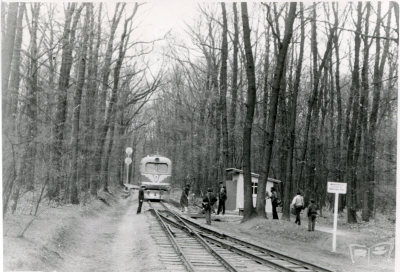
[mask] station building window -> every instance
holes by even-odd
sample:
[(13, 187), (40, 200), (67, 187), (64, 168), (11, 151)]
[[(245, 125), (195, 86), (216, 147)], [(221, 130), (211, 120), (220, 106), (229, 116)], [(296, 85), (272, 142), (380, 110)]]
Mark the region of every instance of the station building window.
[(257, 187), (258, 183), (254, 182), (252, 182), (252, 192), (253, 190), (252, 194), (254, 195), (257, 195)]

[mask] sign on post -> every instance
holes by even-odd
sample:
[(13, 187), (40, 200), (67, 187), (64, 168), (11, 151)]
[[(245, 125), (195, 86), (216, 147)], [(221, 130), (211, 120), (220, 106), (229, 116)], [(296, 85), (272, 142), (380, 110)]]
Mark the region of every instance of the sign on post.
[(328, 182), (327, 188), (327, 192), (330, 193), (335, 193), (335, 198), (334, 217), (334, 225), (333, 234), (332, 251), (336, 253), (336, 239), (337, 225), (338, 205), (338, 195), (341, 194), (346, 194), (347, 190), (347, 183), (332, 182)]
[(328, 182), (327, 191), (329, 193), (333, 193), (346, 194), (347, 188), (347, 183), (332, 182)]

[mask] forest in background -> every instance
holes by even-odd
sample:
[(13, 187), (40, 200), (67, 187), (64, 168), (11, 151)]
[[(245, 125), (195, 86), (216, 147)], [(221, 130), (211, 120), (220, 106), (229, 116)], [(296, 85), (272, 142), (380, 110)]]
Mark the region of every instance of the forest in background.
[[(138, 164), (141, 158), (150, 154), (164, 155), (174, 162), (173, 181), (176, 188), (190, 182), (196, 194), (201, 195), (204, 190), (230, 178), (225, 171), (226, 167), (243, 169), (245, 177), (245, 220), (255, 214), (265, 217), (265, 186), (267, 177), (282, 180), (277, 192), (283, 201), (283, 219), (289, 219), (289, 202), (299, 189), (307, 199), (314, 198), (320, 206), (332, 205), (332, 196), (326, 192), (327, 181), (347, 182), (347, 195), (341, 199), (341, 209), (347, 207), (349, 223), (357, 222), (355, 211), (362, 211), (362, 220), (367, 221), (377, 212), (393, 212), (396, 201), (397, 97), (399, 8), (396, 2), (268, 3), (199, 3), (195, 14), (186, 23), (184, 34), (176, 34), (173, 30), (160, 39), (146, 40), (140, 33), (142, 26), (138, 18), (145, 4), (123, 3), (108, 6), (104, 3), (32, 3), (2, 2), (2, 118), (3, 216), (17, 212), (35, 214), (41, 201), (77, 204), (84, 204), (89, 197), (108, 190), (109, 184), (120, 185), (126, 182), (125, 148), (129, 146), (133, 149), (129, 183), (138, 183)], [(250, 171), (260, 175), (256, 208), (252, 206)]]

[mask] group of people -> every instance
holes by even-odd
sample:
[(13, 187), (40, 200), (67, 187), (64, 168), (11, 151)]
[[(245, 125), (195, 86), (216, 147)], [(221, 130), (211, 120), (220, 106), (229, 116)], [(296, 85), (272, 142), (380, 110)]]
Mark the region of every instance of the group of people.
[[(214, 208), (214, 204), (218, 201), (218, 207), (217, 214), (218, 216), (221, 212), (223, 216), (225, 213), (225, 202), (227, 198), (226, 186), (221, 182), (217, 196), (213, 192), (213, 188), (208, 188), (207, 192), (204, 197), (202, 204), (206, 219), (206, 224), (211, 224), (211, 214), (215, 212)], [(181, 212), (188, 212), (188, 205), (190, 186), (191, 185), (187, 184), (182, 192), (180, 200)]]
[[(211, 214), (216, 212), (213, 207), (218, 200), (218, 206), (217, 215), (219, 215), (222, 211), (222, 215), (226, 214), (225, 213), (225, 204), (227, 197), (226, 187), (221, 181), (218, 194), (218, 199), (213, 192), (213, 188), (208, 188), (207, 192), (204, 197), (202, 205), (204, 210), (205, 215), (207, 224), (211, 225)], [(300, 213), (305, 207), (304, 199), (299, 190), (293, 199), (291, 203), (291, 209), (295, 210), (296, 217), (295, 224), (301, 225), (301, 220)], [(313, 199), (311, 199), (309, 204), (307, 213), (308, 219), (308, 231), (315, 231), (315, 225), (317, 214), (317, 208)], [(267, 199), (271, 199), (273, 218), (277, 220), (279, 219), (277, 211), (277, 207), (280, 205), (280, 201), (277, 195), (276, 189), (273, 186), (271, 189), (271, 194), (267, 194)], [(187, 184), (182, 192), (180, 200), (181, 210), (183, 212), (188, 212), (189, 200), (190, 184)], [(143, 203), (144, 197), (144, 192), (145, 186), (141, 185), (139, 192), (139, 205), (137, 210), (137, 214), (141, 213), (141, 208)]]
[[(305, 204), (304, 199), (299, 190), (296, 195), (293, 199), (291, 205), (291, 209), (295, 210), (296, 217), (295, 224), (301, 225), (301, 219), (300, 214), (303, 209), (305, 209)], [(313, 231), (315, 230), (315, 226), (317, 215), (317, 207), (314, 200), (312, 198), (308, 207), (307, 213), (308, 219), (308, 231)]]
[(203, 199), (203, 203), (202, 203), (206, 219), (206, 223), (210, 225), (211, 225), (211, 215), (213, 212), (215, 213), (213, 206), (217, 201), (218, 200), (218, 206), (217, 215), (219, 215), (222, 211), (222, 215), (226, 214), (225, 213), (225, 203), (227, 199), (226, 185), (225, 187), (221, 181), (220, 183), (219, 191), (218, 195), (218, 199), (217, 198), (214, 194), (212, 188), (208, 188), (207, 192)]
[[(301, 219), (300, 214), (303, 209), (305, 209), (305, 205), (303, 196), (301, 196), (300, 190), (295, 197), (293, 199), (291, 203), (291, 207), (295, 212), (296, 217), (295, 224), (301, 225)], [(311, 199), (309, 204), (307, 213), (309, 225), (308, 228), (309, 231), (314, 231), (315, 229), (315, 224), (317, 216), (317, 208), (313, 199)], [(273, 215), (273, 219), (279, 219), (277, 212), (277, 208), (280, 204), (280, 202), (277, 196), (276, 190), (273, 186), (271, 189), (271, 193), (270, 196), (267, 192), (267, 198), (271, 199), (272, 211)]]

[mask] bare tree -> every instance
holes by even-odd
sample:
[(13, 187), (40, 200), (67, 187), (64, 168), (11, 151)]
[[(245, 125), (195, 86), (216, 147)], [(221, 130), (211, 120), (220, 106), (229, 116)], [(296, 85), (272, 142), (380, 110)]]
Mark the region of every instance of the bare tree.
[(229, 131), (228, 136), (229, 134), (228, 151), (228, 166), (233, 168), (234, 164), (235, 142), (235, 136), (236, 118), (237, 114), (238, 84), (238, 57), (239, 37), (238, 14), (237, 8), (237, 4), (235, 1), (233, 4), (234, 27), (233, 50), (232, 73), (231, 101), (230, 105), (229, 122)]
[[(11, 66), (14, 52), (15, 34), (16, 36), (18, 14), (19, 4), (18, 2), (11, 2), (8, 7), (7, 22), (5, 26), (3, 23), (2, 29), (5, 28), (4, 32), (5, 36), (2, 40), (2, 93), (2, 101), (3, 119), (7, 114), (6, 109), (8, 108), (7, 104), (10, 93), (8, 89), (10, 73), (11, 73)], [(2, 3), (2, 8), (4, 5)]]
[[(6, 101), (2, 101), (6, 103), (5, 108), (3, 106), (3, 112), (5, 113), (5, 117), (11, 116), (11, 119), (14, 120), (17, 114), (18, 94), (19, 93), (20, 81), (21, 75), (20, 77), (21, 69), (20, 71), (21, 61), (21, 51), (23, 36), (23, 28), (22, 24), (24, 16), (26, 5), (25, 3), (20, 3), (18, 15), (16, 34), (14, 48), (13, 59), (12, 63), (10, 79), (8, 89), (8, 96)], [(6, 89), (3, 89), (3, 95), (6, 91)]]
[(226, 170), (228, 162), (229, 161), (228, 156), (229, 155), (228, 148), (228, 133), (227, 110), (226, 102), (227, 88), (227, 70), (228, 48), (228, 41), (227, 37), (228, 33), (228, 27), (226, 11), (225, 4), (223, 1), (221, 4), (222, 9), (223, 21), (222, 43), (221, 54), (221, 61), (220, 84), (220, 108), (222, 136), (222, 178), (221, 182), (226, 180), (225, 168)]
[(72, 136), (72, 158), (73, 162), (72, 173), (69, 186), (70, 196), (70, 202), (73, 204), (79, 204), (78, 191), (79, 177), (78, 173), (80, 157), (80, 150), (79, 146), (80, 140), (80, 125), (79, 127), (82, 105), (82, 99), (83, 87), (85, 79), (87, 56), (89, 33), (88, 29), (90, 14), (90, 4), (85, 4), (86, 10), (86, 14), (83, 29), (83, 37), (81, 51), (79, 52), (78, 73), (76, 89), (74, 95), (73, 119)]
[[(272, 80), (272, 89), (270, 102), (270, 106), (268, 114), (268, 120), (266, 130), (266, 141), (267, 145), (265, 151), (265, 166), (263, 176), (258, 185), (257, 204), (265, 203), (265, 191), (267, 179), (269, 172), (271, 161), (274, 138), (275, 138), (275, 126), (277, 115), (279, 94), (282, 87), (281, 84), (284, 73), (286, 58), (293, 33), (293, 26), (296, 15), (296, 11), (297, 3), (293, 2), (289, 4), (289, 11), (286, 19), (285, 20), (285, 30), (283, 39), (278, 46), (279, 50), (276, 65), (274, 72), (274, 76)], [(265, 208), (262, 210), (257, 207), (257, 212), (258, 216), (265, 216)]]
[(256, 83), (254, 62), (251, 44), (249, 20), (246, 2), (241, 2), (243, 32), (243, 39), (245, 48), (247, 65), (246, 66), (246, 70), (248, 86), (247, 94), (246, 115), (243, 133), (243, 165), (244, 187), (244, 214), (243, 221), (246, 221), (252, 217), (254, 213), (254, 209), (252, 199), (252, 189), (251, 166), (251, 138), (255, 104), (256, 96)]
[(349, 136), (347, 142), (346, 171), (347, 191), (346, 200), (348, 223), (357, 223), (356, 212), (356, 198), (355, 200), (356, 192), (356, 162), (354, 157), (355, 141), (358, 116), (359, 112), (360, 82), (359, 68), (360, 62), (361, 32), (362, 14), (362, 2), (359, 2), (357, 8), (357, 20), (355, 37), (354, 60), (352, 76), (352, 82), (350, 91), (350, 95), (352, 98), (352, 104), (348, 106), (351, 107), (352, 115), (349, 132)]
[(283, 208), (283, 212), (282, 219), (290, 221), (290, 205), (286, 205), (291, 202), (291, 190), (290, 190), (293, 185), (293, 164), (294, 154), (296, 126), (296, 121), (298, 113), (297, 110), (297, 100), (299, 92), (301, 79), (301, 75), (303, 66), (304, 46), (305, 42), (305, 27), (304, 10), (303, 3), (300, 3), (301, 7), (300, 11), (301, 21), (300, 25), (301, 29), (300, 46), (299, 56), (297, 62), (295, 81), (293, 87), (293, 91), (292, 95), (290, 99), (290, 117), (288, 135), (288, 141), (289, 145), (288, 150), (288, 155), (286, 173), (286, 180), (284, 185)]
[(124, 27), (119, 46), (119, 53), (118, 58), (116, 64), (114, 68), (114, 80), (111, 97), (108, 109), (107, 115), (109, 120), (108, 122), (110, 133), (110, 139), (104, 160), (104, 167), (103, 171), (107, 172), (104, 179), (102, 184), (103, 188), (108, 188), (108, 178), (109, 180), (108, 170), (110, 158), (111, 151), (113, 147), (115, 128), (115, 123), (118, 107), (117, 109), (118, 100), (117, 102), (118, 97), (119, 81), (122, 65), (127, 48), (127, 44), (129, 40), (130, 34), (130, 29), (128, 32), (128, 24), (133, 18), (138, 10), (139, 4), (135, 3), (134, 9), (131, 16), (125, 20)]
[[(106, 183), (104, 174), (102, 171), (103, 167), (102, 166), (103, 154), (105, 153), (106, 147), (105, 145), (107, 132), (109, 128), (109, 123), (111, 110), (110, 107), (113, 105), (109, 105), (109, 108), (105, 108), (107, 104), (106, 99), (106, 92), (109, 87), (108, 79), (111, 71), (110, 69), (113, 50), (113, 44), (116, 30), (122, 15), (122, 13), (126, 4), (122, 5), (120, 10), (120, 3), (117, 3), (112, 21), (110, 37), (109, 38), (105, 58), (105, 62), (103, 67), (102, 80), (102, 85), (97, 106), (98, 108), (97, 116), (99, 117), (98, 124), (99, 136), (97, 139), (96, 149), (100, 152), (95, 156), (94, 161), (95, 168), (94, 170), (97, 176), (95, 176), (91, 187), (91, 193), (96, 195), (100, 185), (105, 185)], [(101, 187), (107, 192), (108, 188)], [(107, 112), (103, 111), (106, 109)]]
[[(65, 136), (65, 126), (67, 115), (67, 93), (69, 86), (71, 67), (72, 69), (72, 58), (73, 46), (75, 42), (75, 30), (79, 19), (80, 13), (83, 8), (83, 4), (75, 11), (77, 3), (69, 3), (65, 12), (66, 17), (63, 34), (62, 43), (62, 47), (63, 49), (58, 86), (57, 109), (55, 127), (54, 131), (55, 135), (54, 152), (54, 159), (58, 174), (57, 183), (52, 185), (51, 193), (52, 197), (56, 197), (56, 194), (59, 194), (61, 189), (64, 185), (63, 182), (65, 178), (62, 174), (62, 166), (63, 144)], [(72, 18), (75, 12), (75, 17), (72, 23)]]

